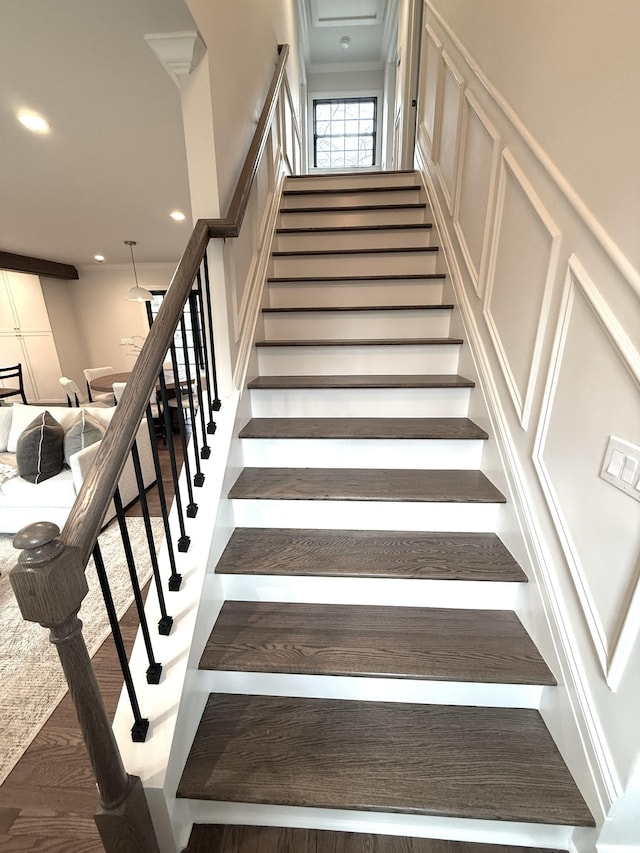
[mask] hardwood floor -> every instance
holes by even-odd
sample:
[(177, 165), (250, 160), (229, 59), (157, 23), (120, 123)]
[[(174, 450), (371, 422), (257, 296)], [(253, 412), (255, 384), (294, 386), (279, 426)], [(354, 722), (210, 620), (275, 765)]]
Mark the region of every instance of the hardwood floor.
[[(0, 788), (0, 849), (5, 853), (23, 853), (28, 850), (43, 853), (103, 853), (103, 849), (93, 818), (98, 802), (94, 778), (71, 700), (67, 693)], [(122, 678), (113, 641), (108, 637), (93, 658), (99, 685), (109, 714), (114, 715), (122, 684)], [(128, 653), (133, 645), (138, 624), (133, 604), (120, 622)], [(160, 442), (159, 454), (167, 498), (170, 503), (173, 495), (168, 449)], [(161, 514), (157, 487), (153, 487), (147, 494), (151, 516)], [(143, 514), (137, 501), (126, 513), (128, 517), (139, 517)], [(177, 461), (181, 465), (182, 451), (179, 442), (175, 441)]]
[(186, 853), (561, 853), (556, 850), (539, 851), (533, 848), (436, 840), (326, 831), (270, 827), (204, 826), (195, 826)]
[(331, 675), (392, 677), (486, 683), (555, 684), (555, 679), (514, 613), (509, 611), (437, 609), (383, 606), (367, 606), (265, 602), (225, 601), (200, 661), (200, 669), (254, 672), (275, 672)]
[(241, 803), (257, 803), (448, 816), (462, 818), (584, 826), (594, 826), (593, 818), (536, 710), (268, 696), (217, 694), (210, 695), (178, 788), (179, 797)]

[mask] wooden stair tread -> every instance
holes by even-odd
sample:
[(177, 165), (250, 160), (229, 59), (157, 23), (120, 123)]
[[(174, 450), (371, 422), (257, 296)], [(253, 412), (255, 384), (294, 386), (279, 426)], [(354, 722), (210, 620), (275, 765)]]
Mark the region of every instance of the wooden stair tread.
[(285, 184), (294, 183), (303, 183), (310, 180), (327, 179), (338, 182), (351, 177), (364, 178), (391, 175), (398, 175), (402, 174), (411, 175), (416, 175), (416, 169), (370, 169), (365, 172), (362, 169), (350, 171), (341, 171), (337, 173), (331, 170), (327, 171), (320, 169), (314, 169), (314, 174), (304, 174), (288, 175), (285, 180)]
[(415, 375), (321, 375), (291, 376), (286, 375), (264, 376), (259, 376), (247, 383), (249, 389), (302, 389), (357, 388), (471, 388), (475, 387), (475, 383), (471, 380), (456, 374), (443, 374)]
[(361, 438), (432, 439), (488, 439), (488, 434), (468, 418), (443, 418), (252, 418), (239, 432), (239, 438), (311, 438), (334, 439), (342, 438), (351, 439)]
[(324, 188), (286, 188), (282, 191), (284, 196), (316, 195), (333, 195), (387, 192), (420, 191), (420, 184), (403, 184), (401, 185), (375, 186)]
[(412, 246), (410, 247), (385, 247), (363, 248), (345, 248), (298, 250), (277, 250), (272, 252), (272, 257), (295, 257), (318, 256), (371, 255), (385, 254), (430, 253), (439, 252), (439, 246)]
[(243, 469), (229, 492), (229, 497), (237, 499), (282, 500), (390, 501), (476, 503), (505, 503), (504, 495), (479, 471), (458, 470), (365, 469), (249, 467)]
[(327, 276), (290, 276), (268, 277), (266, 282), (271, 283), (304, 282), (322, 282), (326, 283), (349, 282), (397, 281), (442, 280), (446, 277), (443, 273), (413, 273), (411, 274), (353, 275)]
[(431, 337), (427, 338), (414, 338), (342, 339), (300, 339), (278, 340), (259, 340), (254, 344), (258, 347), (272, 347), (339, 346), (408, 346), (441, 345), (460, 345), (464, 342), (461, 338), (445, 337)]
[(185, 853), (283, 853), (563, 853), (563, 851), (538, 848), (417, 838), (409, 837), (298, 828), (195, 824)]
[(432, 223), (393, 223), (389, 224), (361, 225), (325, 226), (291, 227), (288, 228), (282, 227), (276, 229), (276, 233), (281, 234), (320, 234), (340, 232), (396, 231), (411, 230), (429, 230), (433, 228)]
[(400, 304), (388, 305), (368, 305), (350, 306), (346, 305), (334, 306), (307, 306), (263, 308), (261, 313), (311, 313), (352, 312), (391, 311), (427, 311), (452, 310), (455, 306), (451, 303), (435, 303), (433, 304), (422, 304), (404, 305)]
[(527, 582), (527, 576), (498, 537), (492, 533), (432, 533), (397, 531), (266, 528), (236, 528), (233, 533), (217, 565), (216, 572), (220, 574), (247, 574), (348, 577), (372, 577), (499, 582)]
[(594, 826), (593, 819), (536, 710), (489, 708), (215, 694), (210, 695), (178, 788), (178, 796), (196, 799), (455, 816), (463, 818)]
[(426, 209), (427, 205), (426, 202), (418, 202), (414, 203), (398, 203), (362, 205), (324, 206), (293, 207), (289, 208), (280, 208), (279, 214), (304, 213), (312, 213), (343, 212), (350, 213), (366, 211), (395, 210), (409, 210)]
[(366, 676), (485, 683), (555, 685), (555, 679), (514, 613), (506, 611), (266, 602), (225, 601), (200, 660), (199, 669), (254, 672), (294, 673), (312, 675)]

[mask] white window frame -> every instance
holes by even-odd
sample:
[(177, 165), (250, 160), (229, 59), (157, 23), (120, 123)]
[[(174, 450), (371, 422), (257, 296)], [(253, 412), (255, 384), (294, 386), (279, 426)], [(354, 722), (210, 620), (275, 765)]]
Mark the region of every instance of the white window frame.
[(384, 107), (383, 94), (382, 90), (377, 90), (318, 91), (308, 92), (307, 101), (307, 157), (309, 174), (326, 172), (326, 169), (314, 167), (314, 145), (313, 104), (314, 100), (335, 99), (339, 100), (353, 98), (377, 98), (376, 113), (376, 140), (375, 165), (371, 167), (348, 167), (344, 169), (330, 169), (331, 173), (349, 172), (356, 171), (360, 172), (381, 171), (382, 143), (382, 111)]

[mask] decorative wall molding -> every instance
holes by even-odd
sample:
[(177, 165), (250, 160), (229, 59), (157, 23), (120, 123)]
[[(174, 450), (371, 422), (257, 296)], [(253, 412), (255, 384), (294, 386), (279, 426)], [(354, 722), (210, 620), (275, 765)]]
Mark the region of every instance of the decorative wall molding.
[(445, 33), (462, 57), (477, 80), (514, 128), (569, 203), (617, 268), (625, 277), (636, 293), (640, 294), (640, 274), (565, 177), (555, 165), (547, 153), (537, 141), (507, 101), (491, 82), (443, 17), (429, 0), (425, 0), (427, 9)]
[(271, 239), (275, 230), (285, 178), (284, 157), (280, 152), (280, 165), (275, 184), (265, 208), (258, 249), (253, 259), (245, 289), (246, 298), (243, 304), (243, 319), (237, 357), (233, 373), (234, 387), (241, 389), (244, 383), (250, 355), (253, 345), (255, 332), (268, 265), (271, 257)]
[(560, 665), (559, 680), (564, 685), (572, 716), (582, 745), (592, 785), (598, 800), (602, 820), (623, 791), (600, 722), (593, 712), (593, 701), (587, 690), (588, 683), (581, 661), (574, 654), (561, 600), (550, 567), (553, 561), (538, 533), (539, 523), (534, 513), (526, 475), (522, 468), (509, 431), (507, 415), (502, 405), (500, 394), (492, 374), (490, 360), (464, 284), (464, 279), (429, 166), (428, 152), (417, 146), (416, 164), (424, 182), (448, 271), (456, 297), (473, 360), (478, 373), (478, 384), (486, 401), (491, 430), (494, 435), (508, 485), (508, 496), (512, 503), (522, 532), (536, 583), (542, 599)]
[(616, 690), (640, 630), (640, 578), (637, 573), (628, 588), (619, 629), (614, 637), (608, 638), (599, 615), (597, 605), (592, 596), (584, 570), (550, 472), (545, 462), (544, 455), (561, 367), (576, 295), (582, 296), (598, 321), (625, 367), (640, 387), (640, 355), (582, 265), (576, 256), (572, 255), (569, 262), (549, 373), (544, 394), (540, 422), (534, 445), (533, 461), (557, 531), (598, 659), (611, 691)]
[[(463, 112), (461, 125), (460, 156), (454, 201), (453, 220), (454, 228), (459, 241), (462, 253), (474, 287), (478, 296), (482, 297), (486, 281), (488, 261), (488, 254), (496, 193), (500, 147), (500, 136), (475, 97), (470, 91), (466, 90), (464, 94)], [(473, 115), (491, 141), (492, 153), (489, 167), (487, 196), (484, 204), (478, 199), (484, 225), (480, 256), (478, 264), (475, 263), (460, 220), (460, 209), (464, 175), (465, 153), (469, 127)]]
[[(509, 150), (504, 148), (499, 176), (495, 217), (492, 232), (492, 243), (489, 257), (484, 308), (484, 314), (513, 403), (523, 430), (528, 430), (533, 395), (540, 366), (543, 338), (549, 311), (552, 288), (555, 277), (560, 246), (561, 233), (539, 198), (525, 174), (519, 166)], [(524, 390), (519, 387), (510, 362), (509, 355), (500, 334), (500, 330), (491, 310), (497, 262), (499, 257), (505, 199), (509, 180), (521, 192), (549, 239), (549, 249), (538, 322), (535, 334), (528, 377)]]
[[(424, 28), (425, 33), (423, 42), (426, 46), (425, 54), (427, 58), (421, 62), (418, 103), (420, 107), (419, 126), (431, 156), (435, 161), (437, 157), (438, 121), (438, 110), (441, 104), (441, 93), (443, 66), (442, 57), (442, 44), (428, 24)], [(430, 127), (424, 119), (424, 105), (431, 91), (433, 94), (433, 109), (429, 117)], [(429, 60), (431, 56), (434, 67), (431, 73), (434, 78), (432, 89), (429, 74)]]
[[(434, 161), (449, 213), (453, 214), (453, 203), (460, 157), (460, 130), (464, 89), (464, 79), (457, 69), (448, 53), (443, 49), (442, 54), (442, 67), (441, 84), (438, 89), (440, 105), (435, 104), (438, 116), (435, 154)], [(447, 103), (447, 80), (452, 81), (453, 85), (457, 90), (456, 97), (450, 107), (452, 122), (449, 126)], [(451, 125), (452, 132), (448, 139), (444, 139), (443, 135)]]

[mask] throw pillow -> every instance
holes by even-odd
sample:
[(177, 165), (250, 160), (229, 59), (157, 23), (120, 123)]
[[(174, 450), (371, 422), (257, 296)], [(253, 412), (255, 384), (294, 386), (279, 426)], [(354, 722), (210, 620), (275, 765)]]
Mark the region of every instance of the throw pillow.
[(64, 431), (61, 425), (52, 417), (48, 411), (44, 411), (32, 421), (18, 438), (16, 450), (16, 458), (19, 474), (23, 479), (36, 484), (55, 476), (63, 469), (64, 463), (63, 449)]
[(104, 434), (104, 429), (97, 419), (81, 409), (80, 417), (64, 435), (64, 460), (68, 466), (70, 457), (79, 451), (101, 440)]

